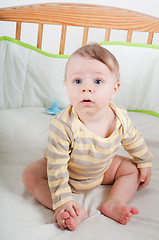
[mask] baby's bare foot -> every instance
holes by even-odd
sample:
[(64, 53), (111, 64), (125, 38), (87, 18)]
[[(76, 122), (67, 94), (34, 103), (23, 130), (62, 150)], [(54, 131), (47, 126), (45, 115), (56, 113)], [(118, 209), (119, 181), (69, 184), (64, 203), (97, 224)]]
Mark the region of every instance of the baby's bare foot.
[(76, 215), (73, 217), (71, 217), (69, 213), (67, 211), (63, 212), (60, 216), (64, 221), (65, 219), (65, 222), (67, 226), (68, 229), (72, 231), (76, 229), (80, 223), (86, 219), (87, 215), (87, 214), (84, 208), (81, 208), (78, 212), (78, 216)]
[(70, 214), (66, 211), (65, 211), (63, 212), (62, 212), (60, 216), (62, 220), (66, 220), (66, 219), (70, 218)]
[(105, 215), (124, 225), (126, 225), (130, 220), (133, 214), (138, 214), (139, 212), (139, 210), (137, 208), (129, 206), (126, 204), (116, 200), (109, 200), (102, 204), (101, 207), (101, 212)]
[(79, 211), (79, 215), (72, 218), (73, 217), (68, 218), (66, 221), (67, 226), (69, 230), (73, 231), (74, 230), (78, 227), (79, 224), (87, 218), (87, 213), (85, 209), (83, 208), (82, 207)]

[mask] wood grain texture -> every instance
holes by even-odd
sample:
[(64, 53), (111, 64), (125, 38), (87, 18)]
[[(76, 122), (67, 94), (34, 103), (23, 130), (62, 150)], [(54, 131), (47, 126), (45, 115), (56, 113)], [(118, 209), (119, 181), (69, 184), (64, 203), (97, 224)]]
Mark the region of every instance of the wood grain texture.
[(131, 42), (132, 36), (132, 31), (130, 29), (127, 33), (127, 37), (126, 42)]
[(150, 32), (149, 32), (147, 44), (152, 44), (154, 33)]
[(66, 25), (101, 28), (106, 28), (110, 29), (123, 30), (142, 31), (149, 32), (159, 32), (159, 18), (154, 17), (144, 14), (129, 10), (111, 7), (93, 5), (83, 4), (63, 4), (51, 3), (49, 4), (40, 4), (29, 6), (23, 6), (19, 7), (9, 8), (0, 9), (0, 20), (9, 21), (37, 23), (49, 24)]
[(109, 41), (110, 39), (110, 37), (111, 29), (106, 29), (105, 36), (105, 41)]
[(43, 29), (43, 24), (39, 24), (38, 31), (37, 45), (37, 48), (41, 49), (42, 45)]
[(88, 36), (89, 29), (90, 28), (86, 27), (84, 29), (83, 35), (83, 39), (82, 46), (86, 45), (87, 44)]
[(59, 50), (59, 54), (64, 54), (66, 37), (67, 26), (83, 27), (83, 39), (81, 45), (87, 44), (89, 33), (89, 28), (102, 28), (106, 29), (104, 41), (110, 41), (111, 30), (126, 30), (127, 32), (126, 42), (131, 42), (133, 33), (135, 31), (143, 32), (147, 32), (148, 34), (147, 44), (152, 44), (153, 40), (154, 33), (159, 33), (159, 18), (151, 16), (137, 12), (129, 10), (112, 7), (102, 6), (88, 4), (50, 3), (45, 4), (40, 4), (7, 8), (0, 9), (0, 21), (8, 21), (17, 22), (16, 33), (15, 39), (20, 40), (21, 32), (21, 22), (30, 23), (35, 23), (39, 24), (37, 40), (37, 47), (41, 49), (42, 45), (43, 31), (43, 24), (62, 25), (60, 45)]
[(15, 38), (18, 40), (20, 40), (21, 32), (21, 22), (17, 22), (16, 27), (16, 34)]
[(65, 45), (66, 37), (67, 26), (65, 25), (62, 26), (61, 36), (60, 47), (59, 54), (64, 54)]

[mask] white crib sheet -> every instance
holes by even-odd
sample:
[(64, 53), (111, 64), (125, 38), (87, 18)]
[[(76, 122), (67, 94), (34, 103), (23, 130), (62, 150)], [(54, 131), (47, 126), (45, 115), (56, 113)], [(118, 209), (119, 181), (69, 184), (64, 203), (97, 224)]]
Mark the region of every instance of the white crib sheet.
[[(52, 222), (53, 211), (47, 209), (34, 199), (25, 189), (22, 182), (21, 177), (23, 170), (29, 163), (42, 157), (47, 143), (48, 126), (51, 116), (46, 113), (44, 108), (23, 108), (19, 109), (0, 110), (0, 239), (5, 240), (15, 239), (18, 240), (66, 240), (71, 238), (78, 240), (96, 240), (100, 239), (117, 240), (142, 240), (155, 240), (159, 239), (159, 118), (141, 113), (129, 113), (132, 120), (141, 131), (153, 155), (152, 179), (148, 187), (139, 190), (130, 204), (138, 207), (140, 211), (139, 215), (133, 217), (131, 221), (125, 226), (122, 225), (102, 215), (99, 210), (99, 206), (106, 197), (111, 187), (112, 186), (102, 186), (84, 195), (74, 195), (76, 201), (84, 207), (88, 212), (88, 217), (76, 230), (72, 232), (68, 230), (63, 231), (59, 229), (58, 225)], [(128, 155), (121, 148), (121, 154)]]

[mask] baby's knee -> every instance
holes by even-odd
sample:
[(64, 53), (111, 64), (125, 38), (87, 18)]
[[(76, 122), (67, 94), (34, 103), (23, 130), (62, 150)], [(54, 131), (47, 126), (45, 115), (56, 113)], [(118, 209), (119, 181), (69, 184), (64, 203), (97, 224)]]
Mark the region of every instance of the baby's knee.
[(22, 175), (22, 179), (25, 186), (28, 191), (32, 193), (34, 190), (36, 186), (37, 182), (37, 177), (35, 172), (33, 168), (29, 166), (25, 168)]
[(136, 176), (137, 178), (139, 175), (139, 169), (138, 169), (136, 164), (132, 161), (131, 161), (127, 162), (127, 164), (128, 174), (132, 174)]
[(136, 164), (130, 159), (126, 158), (128, 159), (125, 158), (121, 163), (117, 171), (116, 176), (117, 177), (118, 175), (118, 177), (122, 175), (128, 175), (132, 174), (130, 175), (135, 175), (137, 179), (139, 175), (139, 171)]

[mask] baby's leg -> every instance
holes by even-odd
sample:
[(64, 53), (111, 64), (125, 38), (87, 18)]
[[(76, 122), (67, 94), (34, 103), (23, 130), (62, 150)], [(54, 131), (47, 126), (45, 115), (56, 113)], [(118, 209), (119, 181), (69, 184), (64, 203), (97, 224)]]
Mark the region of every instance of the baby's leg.
[(139, 185), (139, 172), (135, 165), (132, 161), (131, 159), (119, 156), (116, 156), (113, 160), (110, 167), (104, 175), (103, 184), (111, 184), (114, 182), (113, 186), (109, 194), (107, 199), (101, 206), (101, 212), (105, 215), (113, 219), (122, 224), (127, 224), (127, 223), (131, 218), (133, 214), (137, 214), (140, 212), (137, 208), (129, 206), (127, 204), (133, 197), (136, 192)]
[[(41, 203), (46, 207), (50, 209), (52, 209), (52, 200), (47, 177), (47, 160), (43, 158), (31, 164), (24, 170), (22, 178), (23, 178), (23, 182), (27, 190)], [(80, 222), (84, 220), (85, 219), (87, 215), (85, 210), (81, 207), (79, 210), (79, 216), (74, 217), (73, 219), (67, 211), (61, 214), (61, 218), (66, 222), (67, 227), (71, 230), (75, 230), (80, 223)]]
[(52, 202), (50, 190), (48, 185), (47, 174), (47, 160), (44, 158), (41, 159), (31, 164), (24, 170), (22, 178), (23, 178), (23, 182), (27, 190), (41, 203), (48, 208), (52, 209)]

